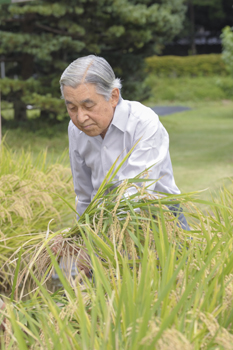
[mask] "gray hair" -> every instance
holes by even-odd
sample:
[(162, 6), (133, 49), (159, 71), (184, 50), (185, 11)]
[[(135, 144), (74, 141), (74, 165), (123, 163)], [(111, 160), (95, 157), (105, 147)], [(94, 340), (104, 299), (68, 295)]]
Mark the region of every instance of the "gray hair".
[(60, 85), (62, 96), (64, 99), (63, 88), (65, 86), (69, 86), (75, 88), (79, 85), (85, 83), (90, 83), (96, 85), (96, 92), (104, 96), (105, 100), (109, 101), (113, 89), (118, 88), (120, 92), (122, 85), (120, 79), (115, 77), (114, 71), (108, 62), (104, 58), (93, 55), (88, 55), (90, 56), (81, 57), (72, 62), (65, 70), (62, 75), (60, 81)]

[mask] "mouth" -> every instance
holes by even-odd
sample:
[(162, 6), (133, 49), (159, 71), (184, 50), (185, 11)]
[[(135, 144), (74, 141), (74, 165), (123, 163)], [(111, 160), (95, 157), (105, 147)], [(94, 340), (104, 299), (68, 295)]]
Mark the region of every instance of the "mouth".
[(82, 127), (83, 129), (87, 129), (93, 126), (95, 124), (89, 124), (91, 125), (83, 126)]

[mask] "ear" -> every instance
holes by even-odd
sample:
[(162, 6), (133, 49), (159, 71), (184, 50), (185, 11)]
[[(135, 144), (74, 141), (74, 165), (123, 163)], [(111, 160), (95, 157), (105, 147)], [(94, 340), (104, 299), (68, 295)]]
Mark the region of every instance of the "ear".
[(119, 99), (120, 93), (118, 88), (114, 88), (112, 91), (111, 95), (111, 99), (110, 99), (112, 107), (115, 108), (117, 106)]

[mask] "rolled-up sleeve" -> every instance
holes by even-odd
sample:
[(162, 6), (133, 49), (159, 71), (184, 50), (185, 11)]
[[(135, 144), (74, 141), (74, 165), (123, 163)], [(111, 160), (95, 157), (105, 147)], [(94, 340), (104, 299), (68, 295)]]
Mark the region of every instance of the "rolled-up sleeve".
[(75, 139), (74, 132), (74, 126), (70, 123), (68, 128), (69, 144), (69, 153), (71, 169), (73, 178), (74, 188), (76, 195), (76, 202), (77, 220), (81, 216), (91, 201), (91, 195), (93, 191), (93, 188), (91, 180), (91, 169), (86, 166), (84, 159), (83, 160), (78, 151), (78, 145), (76, 144), (77, 140)]

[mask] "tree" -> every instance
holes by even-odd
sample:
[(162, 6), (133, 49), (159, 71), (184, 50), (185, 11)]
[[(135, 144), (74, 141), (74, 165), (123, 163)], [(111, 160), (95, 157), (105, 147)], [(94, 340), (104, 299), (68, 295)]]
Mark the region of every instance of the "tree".
[(0, 6), (0, 60), (6, 63), (6, 78), (1, 79), (1, 89), (5, 99), (13, 103), (15, 116), (15, 120), (22, 120), (26, 118), (26, 105), (30, 104), (39, 107), (41, 111), (41, 118), (48, 119), (62, 119), (65, 114), (63, 103), (59, 98), (60, 94), (58, 84), (61, 73), (70, 62), (80, 56), (92, 53), (104, 56), (112, 65), (118, 76), (122, 78), (124, 86), (123, 92), (125, 97), (139, 99), (145, 97), (145, 90), (143, 86), (143, 57), (160, 51), (164, 40), (170, 40), (181, 31), (185, 11), (184, 0), (176, 0), (73, 0), (63, 1), (46, 0)]
[[(183, 39), (185, 38), (189, 40), (189, 50), (191, 54), (196, 54), (200, 48), (199, 46), (198, 49), (195, 41), (198, 35), (201, 39), (208, 38), (219, 38), (221, 33), (222, 28), (232, 23), (232, 2), (228, 0), (186, 0), (187, 10), (183, 29), (175, 40)], [(219, 53), (221, 49), (221, 45), (217, 45)]]
[(199, 29), (213, 31), (215, 32), (215, 35), (219, 36), (222, 29), (225, 21), (229, 20), (229, 15), (230, 11), (229, 2), (228, 0), (189, 0), (190, 31), (191, 45), (191, 50), (192, 54), (196, 54), (195, 36), (195, 32)]
[(233, 29), (228, 26), (224, 28), (221, 38), (222, 37), (223, 52), (222, 56), (225, 63), (231, 75), (233, 76), (233, 59), (232, 61), (233, 53)]
[(226, 79), (218, 79), (217, 83), (220, 88), (224, 91), (225, 96), (226, 96), (230, 99), (232, 99), (233, 95), (233, 64), (232, 60), (233, 54), (233, 29), (228, 26), (226, 26), (223, 30), (221, 35), (223, 51), (222, 52), (222, 57), (226, 65), (226, 67), (230, 74)]

